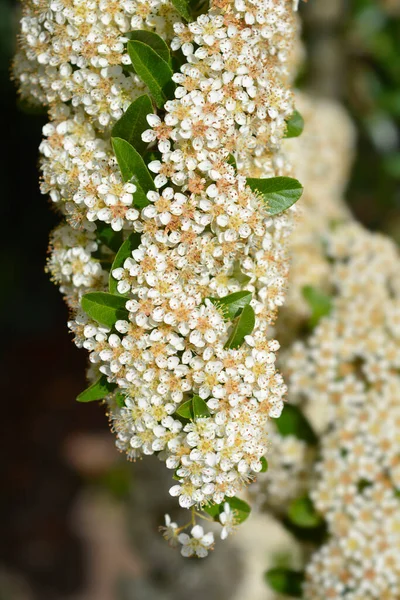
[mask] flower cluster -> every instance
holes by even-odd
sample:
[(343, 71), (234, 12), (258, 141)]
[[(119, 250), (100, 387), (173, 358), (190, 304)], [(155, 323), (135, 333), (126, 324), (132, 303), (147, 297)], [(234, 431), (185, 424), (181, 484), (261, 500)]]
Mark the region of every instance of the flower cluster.
[[(290, 140), (286, 144), (295, 172), (300, 171), (306, 190), (300, 205), (303, 213), (291, 240), (293, 259), (288, 293), (289, 301), (277, 323), (277, 330), (284, 344), (282, 366), (289, 385), (289, 401), (303, 409), (320, 435), (320, 449), (313, 468), (301, 440), (293, 441), (298, 449), (294, 460), (291, 439), (274, 432), (269, 459), (270, 464), (290, 465), (287, 480), (283, 480), (285, 471), (279, 467), (259, 476), (254, 493), (259, 504), (268, 505), (276, 513), (277, 507), (285, 513), (288, 501), (308, 493), (316, 509), (326, 520), (329, 538), (313, 555), (307, 567), (302, 597), (311, 600), (397, 599), (400, 593), (400, 563), (398, 554), (400, 525), (398, 494), (400, 471), (398, 445), (399, 434), (400, 352), (400, 280), (398, 272), (399, 252), (393, 243), (384, 236), (368, 232), (354, 221), (345, 208), (342, 197), (351, 150), (352, 129), (340, 109), (331, 104), (299, 98), (295, 102), (307, 119), (305, 131), (296, 148)], [(306, 336), (303, 330), (313, 310), (301, 294), (304, 285), (310, 285), (330, 296), (331, 309)], [(291, 331), (285, 339), (282, 334), (286, 328)], [(282, 486), (289, 491), (285, 497)]]
[[(316, 467), (316, 481), (311, 487), (311, 496), (318, 511), (324, 515), (330, 532), (330, 541), (314, 555), (307, 569), (306, 598), (397, 598), (400, 592), (400, 561), (397, 549), (400, 544), (400, 517), (397, 494), (400, 473), (397, 443), (399, 436), (400, 410), (398, 403), (400, 388), (399, 368), (400, 364), (400, 282), (397, 266), (399, 255), (393, 243), (379, 235), (366, 232), (358, 224), (350, 223), (337, 227), (328, 238), (327, 254), (333, 262), (331, 281), (337, 295), (331, 315), (322, 320), (306, 344), (297, 345), (292, 362), (292, 392), (306, 397), (312, 406), (324, 402), (329, 428), (321, 437), (322, 453)], [(304, 373), (301, 382), (294, 372), (299, 369)]]
[[(281, 413), (286, 386), (274, 365), (279, 344), (269, 330), (283, 301), (288, 269), (286, 246), (294, 209), (272, 217), (264, 199), (247, 184), (246, 176), (287, 175), (290, 170), (278, 151), (294, 108), (290, 86), (291, 52), (296, 30), (291, 0), (220, 0), (212, 2), (208, 12), (184, 26), (169, 2), (56, 1), (44, 11), (41, 3), (27, 3), (22, 21), (21, 46), (23, 59), (16, 59), (16, 72), (22, 86), (51, 108), (42, 143), (42, 187), (68, 221), (53, 233), (48, 267), (73, 311), (70, 326), (78, 346), (89, 351), (92, 377), (103, 376), (113, 392), (107, 397), (108, 411), (119, 449), (132, 459), (156, 453), (178, 480), (170, 491), (184, 508), (192, 508), (191, 537), (181, 531), (176, 535), (184, 555), (205, 556), (214, 539), (195, 524), (196, 508), (208, 508), (211, 503), (220, 506), (217, 515), (224, 540), (240, 517), (229, 502), (260, 471), (267, 448), (266, 423)], [(175, 93), (159, 114), (147, 114), (148, 128), (142, 132), (147, 166), (155, 178), (143, 207), (134, 203), (139, 183), (124, 180), (111, 145), (111, 127), (145, 87), (132, 70), (126, 48), (129, 29), (151, 29), (169, 42), (172, 50), (185, 62), (173, 76)], [(125, 306), (112, 328), (101, 324), (78, 307), (83, 294), (95, 291), (106, 292), (108, 278)], [(235, 292), (246, 292), (251, 324), (236, 343), (234, 316), (228, 318), (222, 299)], [(125, 241), (130, 234), (139, 236), (139, 243), (119, 266), (111, 267), (115, 254), (104, 242), (104, 231)], [(202, 413), (184, 419), (178, 412), (184, 403), (194, 397), (202, 403)], [(175, 524), (168, 520), (166, 538), (175, 539)]]
[(131, 61), (125, 49), (130, 31), (140, 29), (155, 31), (166, 40), (170, 40), (173, 33), (173, 24), (179, 21), (180, 17), (169, 0), (74, 0), (70, 2), (66, 0), (28, 0), (24, 5), (19, 42), (20, 49), (15, 59), (14, 73), (19, 82), (22, 96), (33, 99), (43, 104), (55, 105), (61, 102), (70, 102), (74, 108), (81, 107), (89, 117), (102, 127), (106, 127), (121, 116), (134, 98), (144, 91), (144, 85), (136, 74), (131, 71)]
[[(285, 239), (289, 230), (287, 215), (271, 218), (263, 201), (246, 184), (246, 178), (227, 161), (230, 151), (240, 158), (256, 155), (265, 144), (264, 133), (274, 149), (284, 132), (284, 120), (293, 111), (290, 94), (281, 79), (273, 83), (274, 72), (280, 74), (292, 25), (291, 9), (282, 1), (279, 12), (275, 3), (235, 3), (236, 14), (228, 12), (229, 2), (212, 8), (210, 15), (201, 15), (193, 24), (176, 26), (177, 36), (172, 42), (172, 49), (181, 49), (188, 61), (173, 78), (178, 85), (174, 99), (165, 103), (166, 117), (149, 116), (150, 129), (142, 134), (146, 143), (155, 141), (162, 158), (149, 163), (157, 191), (147, 193), (151, 204), (143, 209), (134, 229), (142, 233), (140, 245), (113, 275), (118, 281), (118, 290), (133, 297), (127, 304), (129, 320), (116, 322), (117, 333), (107, 340), (95, 332), (84, 343), (102, 371), (129, 394), (125, 406), (112, 415), (119, 445), (132, 457), (162, 451), (168, 468), (175, 469), (179, 483), (171, 488), (171, 495), (178, 495), (181, 506), (222, 502), (225, 496), (234, 496), (262, 467), (260, 460), (267, 448), (265, 425), (269, 417), (279, 417), (286, 388), (274, 365), (278, 342), (267, 338), (268, 327), (282, 302), (287, 269)], [(206, 297), (223, 297), (227, 292), (250, 290), (256, 319), (254, 330), (237, 350), (226, 348), (230, 327), (219, 306)], [(182, 400), (194, 393), (206, 402), (210, 415), (184, 424), (173, 416)], [(236, 271), (238, 262), (247, 283), (241, 285)], [(242, 28), (243, 19), (252, 26)]]

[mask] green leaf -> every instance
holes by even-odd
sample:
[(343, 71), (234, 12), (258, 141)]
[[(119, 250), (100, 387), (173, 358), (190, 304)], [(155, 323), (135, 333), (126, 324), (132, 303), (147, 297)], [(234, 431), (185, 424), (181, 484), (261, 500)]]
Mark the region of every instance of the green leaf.
[(179, 406), (175, 413), (185, 419), (193, 420), (193, 410), (192, 399), (191, 399), (187, 401), (186, 401)]
[(117, 320), (128, 320), (129, 314), (125, 307), (126, 302), (126, 298), (104, 292), (90, 292), (82, 296), (81, 305), (86, 314), (99, 323), (107, 327), (112, 328)]
[(188, 2), (185, 1), (187, 0), (171, 0), (173, 5), (179, 14), (181, 16), (187, 21), (191, 21), (193, 20), (191, 14), (190, 15), (190, 10)]
[(280, 434), (285, 437), (286, 436), (292, 435), (312, 445), (314, 445), (319, 441), (309, 422), (297, 406), (286, 403), (279, 418), (273, 420)]
[(266, 472), (268, 471), (268, 462), (266, 458), (265, 457), (261, 457), (260, 461), (262, 465), (261, 473)]
[(251, 510), (250, 506), (242, 500), (236, 497), (225, 497), (222, 503), (218, 504), (212, 503), (205, 506), (202, 509), (208, 514), (216, 521), (218, 521), (220, 513), (224, 511), (224, 504), (227, 502), (231, 508), (235, 511), (236, 523), (240, 524), (246, 520), (250, 514)]
[(295, 110), (290, 118), (286, 121), (287, 125), (287, 129), (286, 131), (285, 138), (298, 137), (302, 132), (304, 128), (304, 120), (301, 114), (296, 110)]
[(117, 386), (116, 384), (107, 382), (107, 377), (103, 374), (98, 380), (85, 390), (78, 395), (76, 399), (79, 402), (85, 403), (100, 400), (112, 392)]
[(251, 510), (250, 506), (244, 501), (236, 497), (230, 498), (225, 498), (225, 500), (236, 513), (236, 523), (240, 524), (243, 522), (249, 517)]
[(246, 335), (250, 335), (253, 330), (255, 323), (255, 314), (253, 309), (250, 305), (246, 305), (243, 309), (241, 313), (235, 320), (233, 324), (232, 330), (228, 339), (224, 347), (234, 349), (240, 347), (242, 344)]
[(332, 299), (326, 294), (320, 290), (311, 286), (304, 286), (302, 290), (303, 296), (309, 305), (312, 312), (309, 323), (311, 328), (313, 328), (318, 324), (322, 317), (329, 315), (333, 307)]
[(193, 414), (195, 419), (198, 418), (207, 417), (211, 416), (209, 410), (205, 401), (199, 397), (200, 396), (194, 395), (192, 401), (192, 406)]
[(146, 117), (149, 114), (153, 113), (153, 107), (150, 99), (148, 95), (142, 95), (132, 102), (124, 114), (113, 126), (111, 134), (113, 138), (119, 138), (124, 140), (131, 144), (139, 154), (142, 154), (149, 144), (141, 140), (141, 135), (145, 130), (150, 129)]
[(251, 280), (250, 276), (244, 274), (241, 270), (240, 263), (239, 261), (235, 261), (233, 266), (233, 270), (232, 277), (234, 277), (240, 284), (245, 285)]
[(252, 178), (247, 178), (247, 183), (253, 192), (257, 192), (261, 195), (267, 206), (267, 210), (270, 215), (276, 215), (286, 210), (296, 202), (302, 196), (303, 188), (299, 182), (295, 179), (287, 177), (275, 177), (273, 178), (258, 179)]
[[(131, 181), (136, 185), (145, 193), (151, 190), (155, 190), (154, 182), (143, 159), (133, 146), (123, 139), (119, 138), (112, 138), (112, 144), (124, 181)], [(148, 204), (147, 198), (145, 203)]]
[(231, 320), (236, 317), (241, 310), (250, 303), (252, 297), (252, 293), (248, 291), (239, 291), (228, 295), (221, 298), (210, 298), (211, 302), (216, 306), (221, 308), (223, 310), (225, 318)]
[(237, 170), (237, 165), (236, 160), (233, 154), (229, 154), (229, 155), (227, 160), (228, 164), (232, 165), (234, 168), (236, 172)]
[(116, 255), (110, 271), (109, 282), (109, 292), (112, 294), (119, 294), (117, 287), (119, 282), (114, 278), (112, 274), (113, 270), (123, 266), (126, 259), (132, 255), (132, 251), (138, 248), (140, 244), (141, 238), (140, 233), (133, 232), (125, 241), (121, 246)]
[(159, 35), (154, 32), (145, 30), (135, 30), (130, 32), (129, 33), (129, 39), (132, 41), (137, 41), (142, 43), (149, 47), (164, 61), (170, 65), (171, 59), (170, 50), (166, 43)]
[(265, 574), (266, 581), (273, 590), (277, 593), (293, 597), (300, 598), (302, 597), (302, 587), (304, 580), (304, 573), (299, 571), (279, 567), (268, 570)]
[(115, 394), (114, 399), (116, 404), (121, 408), (125, 407), (125, 402), (126, 396), (120, 392), (119, 392)]
[(117, 252), (123, 242), (123, 237), (121, 231), (114, 231), (111, 226), (104, 223), (100, 221), (97, 221), (97, 226), (96, 235), (98, 240), (114, 252)]
[(175, 84), (172, 80), (173, 71), (167, 62), (156, 52), (149, 46), (140, 41), (130, 41), (128, 44), (128, 52), (135, 70), (138, 75), (148, 87), (158, 107), (162, 108), (165, 102), (174, 97)]
[(202, 507), (202, 510), (208, 514), (216, 521), (218, 521), (220, 512), (223, 510), (223, 504), (224, 503), (220, 504), (211, 503), (207, 505)]
[(296, 499), (291, 502), (288, 509), (288, 516), (291, 522), (300, 527), (307, 528), (312, 528), (319, 527), (323, 523), (323, 519), (321, 515), (317, 513), (309, 497), (306, 496)]

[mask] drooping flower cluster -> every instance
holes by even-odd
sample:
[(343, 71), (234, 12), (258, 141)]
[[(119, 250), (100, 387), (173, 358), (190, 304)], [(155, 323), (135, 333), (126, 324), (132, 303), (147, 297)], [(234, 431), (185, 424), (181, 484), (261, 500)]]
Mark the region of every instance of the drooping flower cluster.
[[(192, 23), (184, 25), (170, 2), (59, 2), (27, 4), (22, 22), (21, 51), (14, 68), (23, 92), (50, 106), (50, 122), (45, 126), (42, 152), (42, 192), (47, 193), (68, 221), (53, 233), (48, 267), (73, 311), (70, 325), (78, 345), (90, 351), (91, 377), (103, 375), (115, 391), (108, 396), (109, 412), (118, 447), (131, 458), (157, 453), (179, 480), (170, 490), (184, 508), (219, 503), (223, 539), (228, 535), (238, 515), (227, 501), (260, 471), (267, 446), (266, 422), (281, 413), (286, 386), (275, 368), (275, 353), (280, 346), (268, 331), (283, 300), (288, 268), (286, 241), (291, 229), (291, 212), (271, 217), (267, 203), (247, 185), (246, 176), (288, 175), (288, 167), (278, 151), (294, 108), (290, 85), (291, 49), (296, 31), (291, 0), (216, 1)], [(164, 103), (165, 113), (147, 115), (149, 127), (142, 135), (148, 169), (154, 174), (153, 190), (147, 192), (147, 206), (135, 205), (136, 183), (124, 180), (111, 146), (111, 126), (146, 88), (133, 71), (126, 48), (130, 29), (150, 29), (169, 42), (175, 32), (170, 49), (186, 61), (174, 76), (175, 98)], [(107, 279), (114, 283), (119, 298), (125, 297), (123, 315), (109, 328), (93, 319), (78, 306), (84, 293), (107, 290)], [(248, 291), (250, 325), (237, 343), (233, 325), (219, 299), (238, 291)], [(120, 234), (120, 244), (131, 233), (141, 235), (139, 244), (119, 267), (110, 269), (116, 253), (107, 241)], [(192, 538), (179, 540), (188, 556), (213, 542), (193, 525)], [(201, 416), (185, 420), (175, 414), (185, 401), (196, 395), (205, 407)]]
[[(120, 336), (113, 335), (113, 347), (104, 349), (105, 340), (100, 338), (100, 353), (94, 344), (97, 332), (85, 343), (92, 351), (92, 359), (103, 363), (100, 369), (110, 377), (116, 376), (119, 386), (127, 390), (131, 399), (113, 418), (120, 445), (131, 457), (163, 451), (168, 467), (175, 470), (180, 482), (170, 489), (184, 507), (210, 502), (221, 503), (225, 496), (234, 496), (248, 479), (261, 470), (260, 459), (266, 451), (265, 423), (268, 417), (279, 416), (286, 387), (274, 366), (277, 342), (266, 337), (269, 324), (274, 320), (277, 307), (282, 304), (286, 273), (285, 238), (289, 229), (286, 215), (271, 219), (263, 202), (246, 184), (246, 179), (227, 161), (231, 151), (240, 158), (257, 154), (264, 132), (274, 149), (284, 132), (284, 119), (293, 111), (290, 94), (282, 83), (271, 84), (274, 71), (279, 74), (287, 54), (285, 41), (293, 28), (290, 9), (283, 2), (278, 13), (275, 5), (236, 4), (236, 14), (230, 14), (227, 3), (187, 26), (179, 25), (171, 48), (181, 48), (188, 61), (173, 78), (178, 84), (174, 100), (165, 103), (166, 118), (148, 117), (152, 128), (142, 134), (145, 141), (157, 141), (161, 159), (150, 163), (148, 168), (156, 174), (154, 185), (161, 190), (147, 193), (150, 203), (134, 226), (142, 234), (140, 247), (112, 274), (118, 281), (119, 290), (134, 296), (127, 304), (130, 319), (115, 324)], [(251, 292), (256, 321), (253, 331), (238, 350), (226, 348), (230, 327), (219, 307), (207, 299), (245, 289)], [(206, 401), (210, 415), (185, 425), (172, 416), (187, 394), (196, 394)], [(248, 282), (240, 285), (237, 264)], [(243, 15), (253, 26), (242, 29)]]

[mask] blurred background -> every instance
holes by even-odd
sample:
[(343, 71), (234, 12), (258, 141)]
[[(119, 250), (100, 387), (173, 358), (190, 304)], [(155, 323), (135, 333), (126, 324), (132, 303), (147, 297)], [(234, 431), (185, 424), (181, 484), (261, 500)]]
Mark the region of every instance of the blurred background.
[[(1, 299), (3, 414), (0, 425), (3, 447), (0, 459), (1, 481), (0, 600), (158, 600), (207, 597), (211, 600), (233, 599), (241, 574), (235, 543), (217, 547), (218, 561), (187, 561), (185, 580), (180, 573), (181, 557), (168, 549), (156, 530), (162, 521), (169, 482), (156, 460), (132, 465), (121, 459), (116, 451), (103, 409), (95, 404), (78, 405), (74, 398), (85, 386), (85, 352), (75, 349), (65, 326), (68, 315), (61, 297), (44, 272), (48, 235), (59, 219), (38, 189), (38, 147), (46, 115), (29, 113), (18, 101), (9, 73), (16, 36), (19, 8), (13, 0), (0, 0), (0, 95), (3, 143), (0, 173), (2, 185), (1, 270), (2, 288)], [(311, 89), (313, 94), (337, 98), (346, 106), (354, 120), (358, 134), (358, 151), (346, 197), (356, 216), (370, 229), (384, 231), (400, 242), (400, 0), (311, 0), (300, 6), (307, 57), (298, 81), (299, 87)], [(218, 575), (225, 568), (226, 578)]]

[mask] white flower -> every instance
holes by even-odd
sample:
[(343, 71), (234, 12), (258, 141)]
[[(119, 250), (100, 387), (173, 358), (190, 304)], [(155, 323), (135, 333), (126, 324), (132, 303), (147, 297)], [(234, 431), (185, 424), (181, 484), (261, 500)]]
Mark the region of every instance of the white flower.
[(182, 544), (181, 553), (183, 557), (190, 557), (194, 555), (200, 558), (203, 558), (207, 556), (209, 551), (214, 543), (214, 537), (212, 532), (204, 534), (203, 528), (199, 525), (196, 525), (192, 528), (190, 536), (188, 534), (182, 533), (178, 535), (178, 541)]
[(177, 547), (179, 543), (178, 536), (178, 526), (176, 522), (172, 522), (171, 518), (169, 514), (165, 514), (164, 519), (165, 517), (165, 526), (161, 526), (160, 529), (164, 538), (168, 541), (168, 544), (172, 547)]
[(222, 540), (224, 540), (234, 531), (236, 522), (236, 518), (235, 513), (231, 508), (228, 502), (224, 502), (223, 511), (219, 514), (219, 519), (222, 526), (221, 534), (220, 535)]

